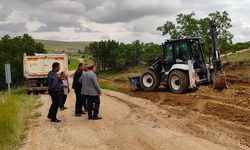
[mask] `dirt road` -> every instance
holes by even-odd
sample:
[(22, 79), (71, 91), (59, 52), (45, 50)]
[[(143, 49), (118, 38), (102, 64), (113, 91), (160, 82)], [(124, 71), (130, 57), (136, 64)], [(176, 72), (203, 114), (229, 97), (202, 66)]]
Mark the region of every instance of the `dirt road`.
[(128, 150), (137, 149), (185, 149), (212, 149), (214, 150), (219, 149), (221, 150), (226, 148), (222, 146), (204, 139), (197, 137), (187, 133), (183, 133), (175, 129), (175, 123), (185, 121), (171, 116), (171, 114), (165, 110), (159, 108), (158, 106), (151, 102), (143, 99), (131, 97), (124, 94), (106, 90), (104, 90), (104, 94), (101, 98), (101, 107), (100, 112), (104, 119), (96, 121), (92, 120), (91, 121), (87, 120), (87, 116), (77, 117), (74, 116), (74, 96), (72, 91), (65, 105), (70, 109), (58, 112), (58, 118), (63, 120), (61, 123), (52, 123), (46, 118), (47, 112), (51, 102), (48, 95), (41, 95), (40, 98), (44, 105), (38, 109), (36, 113), (41, 113), (41, 116), (32, 120), (31, 121), (27, 139), (22, 149), (25, 150), (50, 150), (93, 149), (130, 149)]

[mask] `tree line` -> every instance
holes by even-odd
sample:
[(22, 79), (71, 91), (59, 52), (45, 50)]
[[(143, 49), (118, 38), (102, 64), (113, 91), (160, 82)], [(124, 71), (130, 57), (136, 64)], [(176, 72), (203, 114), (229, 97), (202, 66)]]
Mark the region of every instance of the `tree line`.
[(162, 49), (160, 45), (159, 44), (149, 43), (144, 43), (137, 40), (129, 44), (127, 44), (120, 42), (112, 40), (108, 40), (106, 41), (95, 42), (88, 44), (90, 45), (85, 48), (85, 52), (93, 56), (94, 62), (96, 63), (98, 71), (99, 70), (118, 70), (127, 69), (134, 66), (141, 64), (151, 64), (155, 59), (156, 58), (161, 56), (162, 54)]
[(23, 54), (25, 53), (28, 55), (34, 55), (34, 53), (45, 53), (46, 51), (43, 44), (39, 43), (36, 43), (32, 37), (27, 34), (26, 34), (12, 38), (8, 35), (3, 36), (0, 41), (0, 90), (6, 89), (5, 78), (5, 71), (4, 64), (10, 63), (11, 67), (12, 85), (16, 85), (15, 86), (19, 85), (24, 84), (25, 79), (23, 76)]

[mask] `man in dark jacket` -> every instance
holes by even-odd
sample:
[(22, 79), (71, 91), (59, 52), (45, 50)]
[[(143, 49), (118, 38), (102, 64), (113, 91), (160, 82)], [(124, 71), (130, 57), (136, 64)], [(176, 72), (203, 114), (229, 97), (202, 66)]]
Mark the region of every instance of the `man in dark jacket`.
[(75, 116), (79, 117), (82, 115), (80, 114), (84, 114), (86, 113), (82, 110), (83, 102), (82, 98), (81, 93), (82, 84), (79, 81), (80, 78), (84, 69), (85, 65), (84, 63), (80, 63), (78, 66), (78, 68), (75, 72), (73, 80), (72, 89), (73, 87), (76, 96), (75, 111)]
[(50, 120), (51, 118), (51, 122), (55, 122), (57, 123), (61, 121), (62, 120), (58, 120), (57, 117), (56, 117), (59, 106), (60, 97), (60, 93), (62, 90), (62, 84), (61, 84), (59, 76), (58, 77), (57, 73), (60, 69), (60, 64), (57, 62), (56, 62), (52, 64), (52, 69), (48, 74), (48, 87), (49, 95), (51, 96), (52, 102), (51, 106), (49, 110), (48, 116), (47, 116)]

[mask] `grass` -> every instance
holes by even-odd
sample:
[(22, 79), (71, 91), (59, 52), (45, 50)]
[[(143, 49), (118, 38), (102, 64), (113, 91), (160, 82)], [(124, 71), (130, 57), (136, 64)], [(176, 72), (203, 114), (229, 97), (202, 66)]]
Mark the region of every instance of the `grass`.
[(28, 120), (31, 116), (31, 110), (37, 105), (35, 99), (37, 99), (37, 97), (33, 95), (28, 95), (23, 93), (23, 88), (18, 88), (12, 92), (12, 95), (2, 92), (0, 94), (0, 149), (7, 150), (9, 150), (18, 149), (23, 140), (26, 136), (25, 132), (28, 128)]
[(69, 58), (70, 62), (69, 66), (69, 70), (76, 70), (78, 68), (78, 64), (83, 61), (89, 64), (92, 64), (93, 62), (93, 60), (91, 56), (85, 56), (84, 58), (79, 56), (74, 55), (70, 55)]
[(124, 82), (125, 84), (129, 81), (128, 80), (129, 77), (140, 76), (142, 72), (146, 70), (149, 67), (144, 65), (143, 65), (140, 65), (133, 67), (129, 69), (120, 71), (106, 71), (98, 72), (97, 76), (100, 78), (100, 85), (102, 89), (106, 89), (115, 91), (120, 92), (124, 92), (126, 89), (126, 87), (124, 87)]
[(110, 83), (103, 81), (100, 82), (100, 86), (102, 89), (106, 89), (114, 91), (120, 92), (120, 88), (117, 84), (113, 83)]
[(249, 50), (241, 53), (235, 53), (231, 55), (226, 57), (223, 61), (223, 63), (228, 63), (226, 62), (233, 63), (249, 63), (250, 61), (250, 48)]
[(47, 49), (49, 51), (57, 49), (64, 49), (62, 50), (72, 49), (77, 51), (78, 50), (85, 50), (83, 49), (91, 43), (91, 42), (86, 41), (80, 42), (67, 42), (61, 41), (45, 40), (35, 40), (36, 42), (40, 42), (44, 44), (45, 45), (45, 49)]
[(76, 70), (78, 67), (78, 63), (79, 65), (80, 61), (78, 57), (71, 57), (70, 56), (69, 61), (70, 59), (69, 70)]
[(139, 65), (134, 67), (133, 67), (129, 69), (121, 71), (106, 71), (98, 72), (98, 76), (103, 79), (112, 80), (127, 81), (128, 79), (128, 77), (140, 76), (141, 75), (143, 71), (148, 70), (146, 69), (150, 66), (140, 65)]

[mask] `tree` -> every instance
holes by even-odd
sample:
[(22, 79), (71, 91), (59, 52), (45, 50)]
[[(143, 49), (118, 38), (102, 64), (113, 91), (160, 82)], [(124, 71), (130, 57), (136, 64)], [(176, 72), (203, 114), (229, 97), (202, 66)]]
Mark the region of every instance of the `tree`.
[(144, 44), (138, 40), (135, 41), (130, 44), (126, 44), (122, 43), (112, 40), (107, 40), (109, 41), (103, 41), (91, 43), (88, 47), (85, 48), (85, 51), (88, 51), (92, 55), (97, 66), (97, 69), (101, 71), (112, 70), (118, 70), (127, 69), (131, 67), (135, 66), (139, 64), (150, 64), (156, 57), (160, 57), (161, 51), (162, 51), (159, 45), (158, 44), (148, 43)]
[(199, 19), (195, 18), (195, 13), (193, 12), (189, 14), (178, 14), (176, 20), (177, 25), (170, 21), (165, 21), (167, 22), (163, 25), (158, 27), (157, 30), (162, 32), (163, 37), (165, 35), (170, 36), (170, 38), (179, 39), (177, 38), (188, 37), (199, 37), (203, 40), (205, 47), (206, 50), (211, 49), (210, 33), (209, 28), (209, 24), (210, 20), (215, 20), (217, 26), (218, 38), (222, 51), (224, 51), (229, 50), (232, 43), (232, 41), (233, 35), (227, 30), (232, 27), (231, 23), (231, 19), (229, 17), (227, 12), (225, 11), (221, 13), (221, 12), (216, 11), (215, 13), (210, 13), (207, 17)]
[[(34, 53), (45, 53), (44, 45), (40, 43), (36, 43), (32, 37), (27, 34), (22, 35), (24, 36), (19, 36), (12, 38), (8, 35), (3, 36), (0, 41), (0, 81), (1, 83), (5, 83), (4, 67), (4, 64), (8, 63), (11, 64), (12, 82), (13, 85), (17, 85), (17, 86), (25, 82), (23, 75), (23, 53), (25, 53), (28, 55), (34, 55)], [(0, 90), (2, 90), (6, 88), (6, 84), (1, 84), (0, 86)]]
[(144, 46), (143, 52), (141, 57), (144, 59), (142, 59), (144, 64), (145, 62), (148, 65), (150, 65), (154, 63), (155, 59), (157, 59), (157, 58), (162, 56), (163, 55), (162, 52), (162, 47), (160, 45), (152, 43), (146, 43)]

